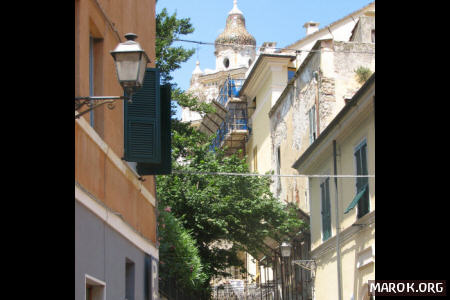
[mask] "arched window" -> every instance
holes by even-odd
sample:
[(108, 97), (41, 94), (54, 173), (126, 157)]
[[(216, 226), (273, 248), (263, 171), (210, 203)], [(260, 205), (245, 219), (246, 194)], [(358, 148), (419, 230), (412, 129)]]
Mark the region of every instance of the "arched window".
[(223, 63), (226, 69), (227, 68), (228, 68), (230, 63), (228, 58), (225, 58), (223, 61)]

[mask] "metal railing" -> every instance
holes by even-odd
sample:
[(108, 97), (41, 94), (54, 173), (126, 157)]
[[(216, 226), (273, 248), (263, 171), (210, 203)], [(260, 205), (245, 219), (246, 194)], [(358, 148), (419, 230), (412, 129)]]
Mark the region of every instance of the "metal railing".
[(221, 124), (216, 134), (216, 138), (213, 140), (211, 148), (219, 148), (222, 146), (222, 142), (226, 139), (226, 136), (236, 130), (249, 130), (249, 128), (247, 122), (247, 118), (243, 117), (239, 118), (235, 117), (237, 118), (227, 118), (227, 120)]
[(238, 97), (239, 92), (245, 80), (243, 79), (233, 79), (229, 77), (228, 77), (222, 86), (219, 91), (219, 94), (216, 100), (225, 107), (230, 97)]
[(223, 142), (227, 137), (227, 135), (237, 130), (246, 130), (250, 132), (252, 130), (248, 127), (247, 106), (247, 102), (229, 102), (229, 98), (237, 98), (240, 90), (245, 80), (243, 79), (233, 79), (228, 77), (220, 89), (219, 95), (216, 100), (218, 102), (226, 108), (228, 112), (225, 121), (221, 123), (216, 133), (216, 137), (212, 143), (211, 150), (221, 147)]
[(266, 300), (274, 300), (276, 293), (275, 294), (276, 287), (275, 283), (266, 283), (264, 284), (249, 284), (244, 288), (238, 289), (229, 285), (214, 286), (213, 288), (212, 299), (217, 300)]

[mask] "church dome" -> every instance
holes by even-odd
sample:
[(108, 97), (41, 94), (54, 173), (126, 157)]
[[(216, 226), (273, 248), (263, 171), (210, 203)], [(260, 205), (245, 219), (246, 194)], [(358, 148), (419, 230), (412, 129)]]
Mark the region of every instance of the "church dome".
[(248, 32), (245, 26), (245, 19), (242, 12), (238, 9), (237, 4), (237, 0), (234, 0), (234, 5), (233, 9), (229, 13), (226, 22), (226, 27), (224, 31), (217, 37), (215, 41), (216, 47), (220, 44), (247, 45), (256, 46), (256, 41), (254, 37)]

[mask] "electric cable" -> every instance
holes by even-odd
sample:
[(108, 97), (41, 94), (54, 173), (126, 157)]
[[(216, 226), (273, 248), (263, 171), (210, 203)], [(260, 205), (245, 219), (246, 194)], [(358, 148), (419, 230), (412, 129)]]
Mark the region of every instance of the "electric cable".
[[(247, 173), (243, 173), (221, 172), (200, 172), (190, 171), (176, 170), (172, 170), (172, 174), (167, 174), (170, 175), (176, 174), (185, 175), (199, 175), (214, 176), (218, 175), (225, 176), (248, 176), (271, 177), (300, 177), (323, 178), (357, 178), (361, 177), (368, 178), (374, 178), (376, 175), (342, 175), (320, 174), (313, 174), (309, 175), (305, 174), (269, 174)], [(161, 176), (167, 176), (166, 174)]]
[[(264, 48), (266, 48), (262, 46), (244, 45), (229, 44), (212, 42), (207, 42), (191, 40), (175, 38), (170, 39), (168, 38), (162, 38), (157, 36), (156, 38), (161, 40), (182, 42), (193, 43), (201, 45), (208, 45), (213, 46), (218, 45), (238, 48), (251, 47), (253, 47), (257, 49)], [(297, 53), (306, 52), (327, 52), (348, 53), (352, 53), (371, 54), (375, 54), (375, 52), (369, 51), (350, 51), (328, 50), (318, 50), (294, 49), (278, 47), (269, 47), (272, 49), (279, 50), (292, 51)], [(277, 54), (281, 54), (283, 52), (277, 52)]]

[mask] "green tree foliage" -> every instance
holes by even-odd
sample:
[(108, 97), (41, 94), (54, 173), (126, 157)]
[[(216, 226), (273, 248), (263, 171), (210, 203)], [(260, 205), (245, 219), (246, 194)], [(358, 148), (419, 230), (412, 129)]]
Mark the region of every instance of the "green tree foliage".
[(187, 291), (192, 294), (197, 293), (201, 293), (205, 284), (207, 277), (203, 271), (203, 267), (196, 244), (189, 231), (185, 229), (181, 223), (170, 213), (170, 209), (166, 207), (159, 211), (158, 224), (160, 239), (160, 245), (159, 249), (160, 261), (160, 277), (163, 284), (169, 284), (172, 279), (176, 279), (177, 284), (180, 289)]
[[(186, 295), (197, 295), (200, 300), (204, 294), (209, 292), (204, 287), (208, 285), (208, 278), (203, 270), (203, 266), (196, 243), (191, 234), (177, 219), (173, 214), (164, 210), (164, 208), (160, 202), (159, 221), (158, 227), (160, 244), (159, 250), (160, 260), (160, 271), (159, 276), (161, 280), (161, 290), (167, 292), (172, 288), (171, 284), (176, 284), (177, 288), (182, 290)], [(160, 71), (162, 84), (168, 83), (172, 83), (172, 98), (177, 99), (181, 104), (187, 101), (186, 105), (192, 105), (192, 103), (176, 85), (172, 80), (171, 72), (179, 68), (181, 63), (185, 62), (194, 54), (194, 50), (185, 49), (182, 47), (175, 47), (172, 45), (175, 39), (182, 35), (191, 34), (194, 30), (189, 18), (177, 19), (176, 13), (170, 15), (164, 7), (156, 16), (156, 66)], [(175, 109), (172, 104), (172, 116), (175, 115)]]
[(195, 53), (195, 49), (186, 49), (181, 46), (175, 47), (173, 43), (175, 39), (179, 38), (179, 35), (186, 35), (192, 33), (194, 30), (189, 18), (177, 19), (176, 13), (170, 15), (165, 7), (156, 16), (156, 31), (157, 35), (156, 42), (156, 67), (160, 69), (161, 79), (163, 84), (171, 82), (173, 79), (171, 72), (179, 68), (181, 63), (185, 62)]
[[(202, 172), (248, 173), (249, 168), (245, 160), (236, 155), (226, 156), (223, 149), (211, 150), (210, 138), (186, 124), (173, 119), (172, 157), (174, 174), (167, 176), (157, 176), (157, 194), (161, 205), (170, 206), (173, 213), (191, 233), (197, 243), (202, 261), (205, 265), (205, 271), (210, 279), (213, 275), (225, 275), (222, 271), (231, 266), (242, 267), (242, 262), (238, 258), (239, 251), (245, 251), (254, 256), (258, 254), (270, 255), (270, 250), (264, 242), (269, 237), (279, 242), (297, 233), (304, 223), (297, 217), (295, 207), (285, 206), (275, 198), (270, 191), (270, 181), (269, 177), (245, 176), (197, 175), (191, 173)], [(231, 248), (223, 247), (226, 243), (233, 246)]]

